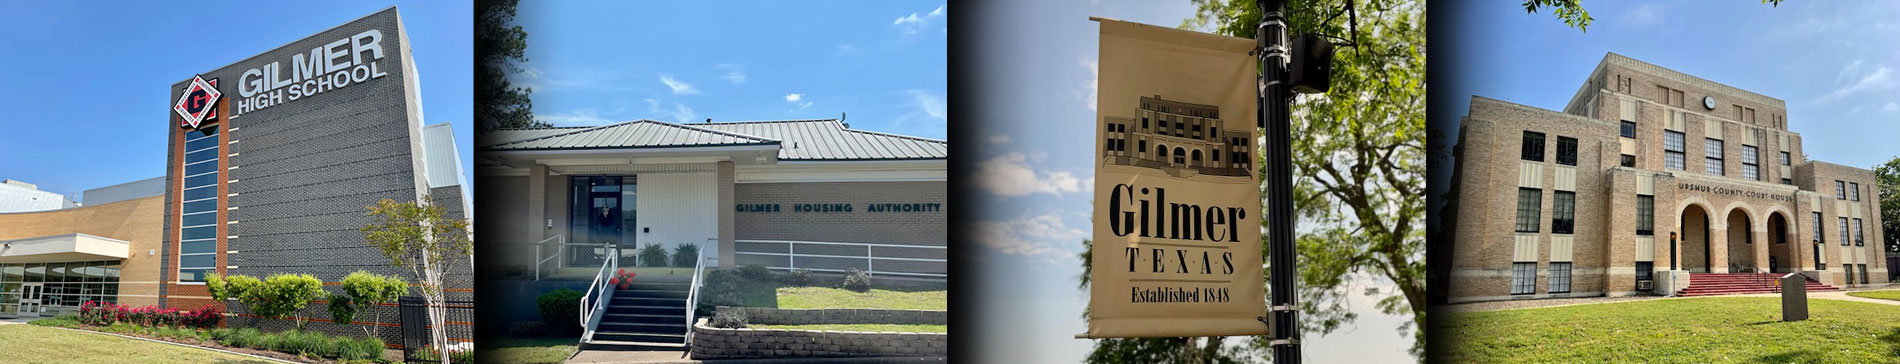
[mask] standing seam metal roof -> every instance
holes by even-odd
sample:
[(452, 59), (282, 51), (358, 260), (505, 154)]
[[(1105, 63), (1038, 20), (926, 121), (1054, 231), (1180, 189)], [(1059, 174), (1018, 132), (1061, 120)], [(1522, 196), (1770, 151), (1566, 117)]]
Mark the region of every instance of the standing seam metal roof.
[(947, 141), (870, 131), (849, 129), (838, 119), (755, 121), (677, 124), (648, 120), (641, 120), (604, 126), (495, 130), (484, 139), (483, 150), (543, 150), (586, 149), (779, 144), (779, 159), (812, 161), (881, 160), (922, 160), (947, 158)]

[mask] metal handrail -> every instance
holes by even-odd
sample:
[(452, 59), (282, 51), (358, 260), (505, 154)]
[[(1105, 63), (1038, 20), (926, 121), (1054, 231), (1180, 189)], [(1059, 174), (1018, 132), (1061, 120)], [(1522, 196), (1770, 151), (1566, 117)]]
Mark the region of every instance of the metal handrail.
[[(684, 344), (691, 346), (694, 335), (694, 326), (696, 322), (696, 310), (698, 302), (698, 297), (697, 293), (703, 284), (702, 280), (706, 259), (704, 246), (702, 243), (697, 252), (698, 257), (695, 261), (695, 266), (694, 273), (690, 288), (686, 308), (686, 325), (687, 329)], [(716, 238), (709, 238), (708, 241), (714, 241), (716, 246)]]
[[(535, 281), (539, 281), (541, 277), (543, 264), (552, 259), (562, 256), (567, 249), (563, 249), (566, 247), (564, 234), (558, 234), (538, 242), (535, 246), (537, 260), (535, 264)], [(543, 257), (543, 248), (550, 241), (559, 240), (556, 244), (563, 248), (556, 248), (556, 253), (552, 256)]]
[[(941, 273), (898, 272), (892, 271), (880, 272), (875, 269), (875, 262), (879, 260), (894, 261), (934, 262), (947, 263), (947, 258), (921, 258), (879, 257), (874, 255), (872, 249), (881, 247), (894, 248), (930, 249), (946, 250), (947, 246), (929, 246), (894, 244), (803, 241), (782, 240), (735, 240), (736, 242), (786, 244), (788, 253), (746, 252), (734, 251), (734, 255), (775, 256), (787, 257), (788, 267), (769, 266), (768, 269), (797, 270), (843, 273), (848, 273), (848, 270), (820, 268), (798, 267), (797, 262), (799, 257), (854, 259), (864, 259), (866, 264), (866, 273), (872, 276), (882, 275), (916, 276), (920, 277), (947, 278), (947, 274)], [(860, 256), (850, 256), (819, 254), (797, 254), (796, 244), (846, 246), (863, 246), (866, 254)]]
[[(611, 274), (618, 269), (618, 252), (608, 255), (594, 281), (590, 284), (588, 292), (584, 295), (579, 304), (581, 319), (585, 332), (582, 338), (583, 342), (590, 341), (596, 330), (597, 325), (593, 318), (599, 308), (605, 306), (613, 291), (606, 289), (608, 281), (607, 276)], [(587, 298), (594, 295), (597, 290), (600, 294), (591, 307)]]

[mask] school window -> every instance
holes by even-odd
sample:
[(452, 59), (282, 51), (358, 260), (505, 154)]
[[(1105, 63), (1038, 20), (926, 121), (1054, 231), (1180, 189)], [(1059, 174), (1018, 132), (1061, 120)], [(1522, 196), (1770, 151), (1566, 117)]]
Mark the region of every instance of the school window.
[(1793, 185), (1793, 183), (1792, 179), (1783, 177), (1785, 178), (1781, 178), (1781, 182), (1782, 184)]
[(1719, 139), (1714, 139), (1710, 138), (1705, 140), (1705, 173), (1716, 175), (1725, 175), (1723, 152), (1723, 141)]
[(1138, 145), (1137, 152), (1140, 153), (1147, 153), (1147, 141), (1144, 139), (1136, 141)]
[(1636, 133), (1636, 123), (1631, 121), (1621, 121), (1621, 136), (1627, 138), (1634, 138)]
[(1853, 239), (1849, 229), (1850, 226), (1848, 217), (1839, 217), (1840, 232), (1843, 239), (1840, 245), (1846, 246), (1851, 245)]
[(1533, 294), (1536, 281), (1537, 262), (1515, 262), (1513, 266), (1511, 284), (1511, 294), (1515, 295), (1522, 294)]
[(1744, 145), (1742, 149), (1743, 154), (1742, 161), (1744, 167), (1743, 171), (1743, 178), (1753, 180), (1760, 180), (1758, 160), (1758, 149), (1754, 146)]
[(1868, 269), (1866, 264), (1859, 264), (1859, 268), (1860, 280), (1863, 284), (1870, 282), (1868, 275)]
[(1141, 120), (1142, 120), (1141, 128), (1145, 130), (1146, 129), (1150, 129), (1150, 120), (1148, 117), (1144, 116)]
[(1573, 234), (1574, 226), (1575, 193), (1570, 191), (1554, 191), (1553, 226), (1552, 232), (1555, 234)]
[(1844, 181), (1836, 180), (1836, 194), (1837, 200), (1846, 200), (1846, 189)]
[(1550, 272), (1549, 293), (1568, 293), (1571, 289), (1571, 262), (1551, 262)]
[(1544, 160), (1544, 153), (1545, 135), (1541, 133), (1529, 131), (1525, 131), (1523, 135), (1521, 158), (1528, 161), (1536, 161), (1540, 162)]
[(1665, 131), (1665, 165), (1668, 170), (1685, 170), (1685, 134), (1675, 131)]
[(1621, 161), (1620, 165), (1624, 167), (1635, 167), (1636, 159), (1634, 155), (1624, 154), (1621, 157)]
[(1635, 267), (1636, 281), (1648, 281), (1653, 280), (1653, 262), (1636, 262)]
[(1539, 219), (1541, 203), (1541, 190), (1533, 188), (1520, 188), (1518, 202), (1516, 231), (1524, 233), (1533, 233), (1538, 232)]
[(1844, 268), (1845, 272), (1845, 278), (1849, 286), (1855, 284), (1855, 277), (1854, 272), (1855, 264), (1842, 264)]
[(1577, 166), (1577, 140), (1573, 138), (1559, 136), (1557, 139), (1557, 151), (1556, 160), (1558, 164), (1573, 166)]
[(1791, 154), (1786, 151), (1782, 151), (1778, 154), (1780, 154), (1780, 161), (1781, 165), (1788, 166), (1791, 162)]
[(1637, 195), (1637, 209), (1636, 234), (1640, 236), (1654, 236), (1654, 197), (1650, 195)]
[(1857, 182), (1850, 182), (1849, 185), (1850, 196), (1852, 201), (1860, 201), (1860, 187)]

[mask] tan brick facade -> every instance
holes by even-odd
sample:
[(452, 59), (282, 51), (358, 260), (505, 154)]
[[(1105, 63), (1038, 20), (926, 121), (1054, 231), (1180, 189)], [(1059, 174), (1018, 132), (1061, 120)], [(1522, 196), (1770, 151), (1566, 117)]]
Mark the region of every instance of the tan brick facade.
[[(1872, 171), (1804, 159), (1800, 135), (1787, 130), (1785, 102), (1609, 53), (1562, 113), (1475, 96), (1461, 125), (1451, 200), (1454, 215), (1450, 300), (1456, 302), (1536, 298), (1670, 293), (1667, 289), (1637, 290), (1638, 262), (1651, 262), (1653, 273), (1675, 269), (1698, 272), (1810, 271), (1826, 284), (1845, 284), (1846, 264), (1854, 264), (1855, 284), (1887, 284)], [(1559, 194), (1574, 196), (1574, 229), (1568, 233), (1556, 233)], [(1537, 196), (1536, 227), (1518, 224), (1520, 199), (1533, 192)], [(1839, 217), (1860, 220), (1860, 244), (1841, 245)], [(1535, 264), (1535, 282), (1529, 290), (1513, 286), (1514, 264)], [(1653, 228), (1641, 235), (1638, 230), (1640, 195), (1652, 199)], [(1574, 163), (1559, 162), (1560, 141), (1574, 139)], [(1859, 198), (1837, 199), (1835, 183), (1859, 187)], [(1680, 164), (1671, 163), (1670, 135), (1680, 135)], [(1562, 276), (1561, 263), (1570, 263), (1568, 292), (1550, 280)], [(1824, 241), (1816, 242), (1815, 211), (1821, 213)], [(1858, 277), (1863, 270), (1871, 282)]]
[(128, 258), (124, 259), (119, 284), (119, 303), (136, 306), (157, 305), (161, 259), (152, 251), (160, 250), (162, 234), (160, 222), (165, 203), (162, 196), (147, 197), (93, 206), (39, 212), (0, 214), (0, 235), (0, 241), (62, 234), (81, 233), (129, 242)]

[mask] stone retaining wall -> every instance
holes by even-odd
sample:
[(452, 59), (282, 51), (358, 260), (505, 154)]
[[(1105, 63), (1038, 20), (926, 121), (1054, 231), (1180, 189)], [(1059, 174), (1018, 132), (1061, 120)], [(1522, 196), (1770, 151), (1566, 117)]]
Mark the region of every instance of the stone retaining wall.
[(828, 324), (889, 324), (912, 325), (947, 325), (947, 311), (931, 310), (858, 309), (789, 309), (742, 307), (719, 307), (718, 310), (743, 310), (749, 323), (760, 324), (795, 325)]
[(692, 359), (830, 357), (947, 356), (947, 333), (850, 332), (770, 329), (725, 329), (706, 326), (707, 319), (700, 319), (694, 327), (695, 333), (690, 351)]

